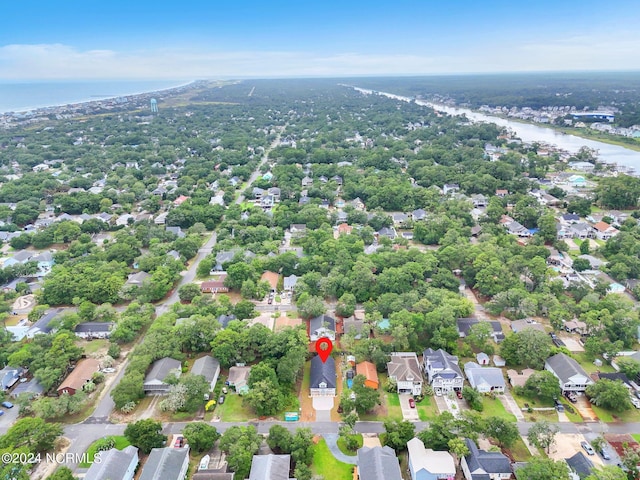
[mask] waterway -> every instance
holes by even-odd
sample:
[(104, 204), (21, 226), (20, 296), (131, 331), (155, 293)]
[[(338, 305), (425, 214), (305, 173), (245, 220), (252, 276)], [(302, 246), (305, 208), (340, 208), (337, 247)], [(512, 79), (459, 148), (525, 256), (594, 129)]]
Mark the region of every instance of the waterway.
[[(506, 127), (523, 141), (529, 143), (536, 142), (549, 144), (571, 153), (576, 153), (581, 147), (585, 146), (598, 151), (598, 159), (603, 162), (615, 164), (633, 169), (636, 175), (640, 173), (640, 152), (620, 146), (583, 138), (573, 135), (563, 133), (551, 128), (525, 123), (513, 121), (508, 119), (476, 112), (469, 109), (448, 106), (417, 100), (417, 104), (431, 107), (438, 111), (452, 115), (464, 115), (470, 120), (476, 122), (487, 122)], [(411, 98), (384, 92), (374, 92), (391, 98), (409, 102)], [(375, 93), (370, 90), (355, 88), (363, 93)]]

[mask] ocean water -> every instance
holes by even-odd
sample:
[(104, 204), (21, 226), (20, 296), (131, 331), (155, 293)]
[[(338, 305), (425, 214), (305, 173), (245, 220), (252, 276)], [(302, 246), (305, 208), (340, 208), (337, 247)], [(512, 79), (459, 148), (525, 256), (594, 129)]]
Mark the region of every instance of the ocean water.
[(105, 80), (101, 81), (86, 81), (26, 82), (22, 83), (12, 82), (0, 82), (0, 113), (11, 112), (21, 112), (38, 108), (84, 102), (161, 90), (184, 85), (190, 82), (182, 80), (143, 81), (139, 80), (132, 81)]

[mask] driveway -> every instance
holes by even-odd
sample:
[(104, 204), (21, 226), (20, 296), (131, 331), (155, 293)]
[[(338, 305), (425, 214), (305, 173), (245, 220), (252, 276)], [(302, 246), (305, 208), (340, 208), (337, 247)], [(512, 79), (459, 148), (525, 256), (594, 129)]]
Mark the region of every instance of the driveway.
[(339, 461), (349, 464), (355, 465), (357, 462), (357, 456), (349, 456), (342, 453), (337, 445), (337, 441), (339, 436), (336, 434), (325, 434), (322, 435), (326, 442), (327, 446), (335, 458)]
[(312, 399), (313, 407), (316, 412), (316, 422), (331, 422), (331, 411), (334, 405), (334, 399), (331, 397), (315, 397)]
[(578, 401), (572, 405), (580, 414), (583, 418), (583, 422), (597, 422), (598, 418), (592, 408), (590, 403), (585, 395), (578, 395)]
[[(5, 408), (0, 406), (0, 411), (3, 411), (4, 413), (0, 418), (0, 427), (3, 427), (7, 429), (11, 427), (18, 417), (19, 407), (14, 405), (14, 407), (10, 409)], [(11, 401), (11, 398), (6, 400)]]
[(412, 395), (404, 394), (399, 394), (399, 400), (403, 416), (403, 420), (412, 421), (419, 421), (419, 417), (418, 413), (417, 408), (411, 408), (409, 405), (409, 399), (412, 398)]
[(525, 419), (524, 415), (520, 407), (519, 407), (509, 391), (504, 391), (506, 392), (498, 397), (503, 404), (507, 411), (508, 411), (514, 415), (518, 421), (524, 421)]

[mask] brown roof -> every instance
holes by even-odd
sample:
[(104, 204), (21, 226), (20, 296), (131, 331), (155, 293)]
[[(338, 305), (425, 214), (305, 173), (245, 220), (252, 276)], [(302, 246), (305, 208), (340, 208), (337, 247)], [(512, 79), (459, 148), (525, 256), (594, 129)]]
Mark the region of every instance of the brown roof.
[(277, 287), (278, 282), (279, 278), (279, 274), (275, 272), (268, 271), (263, 273), (261, 277), (261, 281), (267, 281), (270, 285), (272, 289), (276, 289)]
[(343, 223), (338, 226), (338, 232), (341, 233), (345, 233), (350, 234), (352, 231), (353, 227), (347, 224), (348, 223)]
[(373, 363), (366, 361), (356, 364), (356, 374), (365, 376), (367, 380), (373, 381), (377, 383), (379, 382), (377, 371), (375, 366)]
[(210, 281), (206, 281), (202, 282), (201, 287), (201, 291), (209, 291), (207, 290), (226, 288), (224, 284), (224, 280), (212, 280)]
[(611, 227), (611, 225), (606, 223), (606, 222), (601, 221), (597, 223), (592, 226), (597, 230), (601, 232), (604, 232)]
[(66, 388), (70, 388), (76, 391), (81, 390), (83, 385), (92, 378), (92, 375), (99, 370), (100, 366), (98, 360), (92, 358), (88, 358), (80, 361), (68, 376), (64, 380), (57, 390), (60, 391)]

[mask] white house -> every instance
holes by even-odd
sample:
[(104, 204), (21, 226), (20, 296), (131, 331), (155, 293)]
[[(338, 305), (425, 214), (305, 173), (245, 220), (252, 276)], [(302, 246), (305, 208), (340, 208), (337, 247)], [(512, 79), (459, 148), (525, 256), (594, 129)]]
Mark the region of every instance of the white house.
[(430, 348), (423, 351), (423, 369), (427, 378), (429, 383), (436, 393), (439, 392), (447, 393), (456, 390), (462, 390), (464, 381), (461, 369), (458, 365), (458, 357), (449, 354), (441, 349), (435, 351)]
[(491, 392), (504, 393), (505, 387), (505, 381), (501, 369), (494, 367), (483, 367), (474, 362), (469, 362), (464, 365), (464, 370), (468, 380), (472, 387), (481, 393), (489, 393)]
[(567, 391), (574, 392), (584, 392), (588, 386), (594, 383), (585, 370), (579, 365), (577, 361), (563, 353), (559, 353), (545, 360), (545, 369), (553, 373), (558, 379), (563, 393)]
[(409, 459), (409, 469), (412, 480), (455, 480), (456, 468), (454, 460), (451, 454), (445, 451), (436, 451), (426, 448), (420, 439), (413, 437), (407, 444)]
[(406, 394), (421, 395), (422, 391), (422, 386), (423, 380), (417, 356), (414, 352), (392, 352), (391, 359), (387, 364), (388, 374), (389, 378), (395, 380), (397, 384), (397, 392)]

